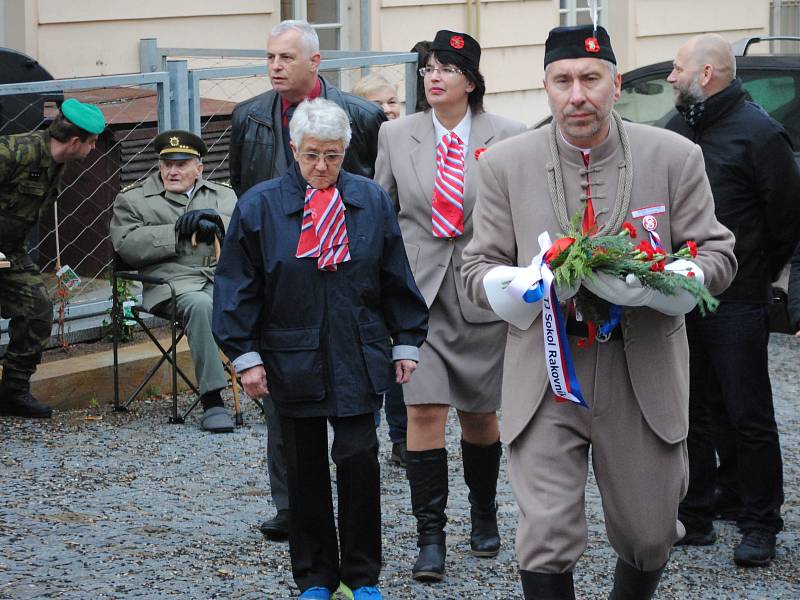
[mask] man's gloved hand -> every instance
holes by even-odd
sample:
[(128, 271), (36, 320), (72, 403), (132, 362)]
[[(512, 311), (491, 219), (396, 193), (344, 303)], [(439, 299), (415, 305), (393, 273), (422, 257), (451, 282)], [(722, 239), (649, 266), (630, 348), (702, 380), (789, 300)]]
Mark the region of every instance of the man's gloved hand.
[(210, 220), (206, 218), (202, 218), (198, 223), (196, 231), (197, 233), (197, 239), (208, 244), (212, 244), (215, 237), (219, 239), (220, 243), (224, 240), (224, 226), (219, 216), (217, 216), (215, 220)]
[[(668, 295), (649, 289), (651, 296), (645, 305), (664, 314), (672, 316), (681, 316), (693, 310), (697, 303), (697, 299), (686, 290), (681, 288), (674, 294)], [(696, 264), (691, 261), (683, 259), (678, 259), (666, 265), (664, 270), (674, 272), (686, 277), (691, 272), (698, 283), (704, 284), (704, 273)], [(638, 279), (630, 273), (626, 279), (627, 285), (644, 289)]]
[(175, 224), (175, 229), (179, 237), (191, 237), (192, 233), (197, 232), (198, 239), (207, 243), (212, 243), (215, 235), (221, 242), (225, 234), (224, 225), (220, 216), (214, 209), (197, 209), (188, 211), (179, 217)]
[(647, 306), (654, 292), (647, 288), (643, 288), (636, 279), (636, 285), (630, 285), (626, 281), (605, 273), (599, 272), (594, 274), (594, 278), (585, 278), (581, 284), (597, 296), (613, 304), (621, 306)]

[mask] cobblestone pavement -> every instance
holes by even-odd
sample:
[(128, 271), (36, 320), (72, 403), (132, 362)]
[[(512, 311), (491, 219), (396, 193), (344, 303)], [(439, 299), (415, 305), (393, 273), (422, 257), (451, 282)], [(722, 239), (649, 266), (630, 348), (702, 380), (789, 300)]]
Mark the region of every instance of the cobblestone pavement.
[[(265, 467), (265, 428), (251, 402), (246, 404), (246, 426), (229, 435), (210, 435), (198, 430), (196, 415), (184, 426), (169, 425), (167, 401), (139, 402), (131, 414), (113, 413), (104, 409), (58, 413), (50, 423), (0, 418), (0, 599), (64, 598), (85, 600), (97, 598), (282, 599), (296, 596), (289, 568), (288, 545), (264, 541), (256, 526), (272, 513)], [(799, 398), (800, 340), (775, 335), (770, 347), (776, 410), (781, 431), (785, 465), (785, 531), (780, 535), (777, 558), (769, 568), (748, 570), (734, 567), (731, 556), (738, 537), (732, 523), (717, 523), (720, 539), (713, 547), (675, 549), (657, 597), (703, 599), (800, 599), (800, 403)], [(389, 448), (384, 425), (381, 429), (384, 566), (380, 583), (387, 599), (521, 598), (512, 546), (516, 509), (503, 467), (499, 496), (503, 549), (495, 561), (468, 556), (469, 510), (460, 467), (457, 426), (451, 421), (448, 437), (452, 476), (449, 508), (447, 576), (442, 584), (428, 586), (412, 583), (408, 575), (416, 549), (407, 483), (401, 470), (386, 464)], [(588, 490), (589, 546), (575, 573), (579, 598), (606, 598), (615, 558), (606, 541), (597, 490), (592, 482)]]

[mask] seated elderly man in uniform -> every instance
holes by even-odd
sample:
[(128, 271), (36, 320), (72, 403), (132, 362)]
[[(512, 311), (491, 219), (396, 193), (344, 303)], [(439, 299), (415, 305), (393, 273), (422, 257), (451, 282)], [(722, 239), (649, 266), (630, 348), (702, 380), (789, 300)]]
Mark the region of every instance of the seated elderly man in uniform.
[[(203, 157), (208, 149), (201, 138), (187, 131), (171, 130), (158, 135), (152, 144), (159, 155), (159, 171), (148, 178), (122, 191), (115, 200), (110, 228), (113, 247), (123, 260), (145, 274), (170, 280), (176, 288), (177, 314), (184, 326), (189, 343), (204, 412), (201, 421), (202, 429), (217, 433), (233, 431), (233, 423), (230, 413), (225, 409), (220, 392), (227, 384), (226, 376), (211, 329), (213, 282), (219, 248), (237, 199), (231, 188), (202, 179)], [(144, 309), (161, 316), (169, 314), (170, 290), (167, 285), (144, 285), (143, 293)]]

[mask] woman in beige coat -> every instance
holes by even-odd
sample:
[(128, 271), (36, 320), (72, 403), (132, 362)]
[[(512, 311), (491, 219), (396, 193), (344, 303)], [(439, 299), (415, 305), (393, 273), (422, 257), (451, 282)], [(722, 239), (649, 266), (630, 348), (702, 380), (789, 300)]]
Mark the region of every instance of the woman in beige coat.
[(495, 496), (501, 450), (496, 412), (499, 407), (506, 325), (490, 311), (477, 307), (466, 298), (460, 275), (462, 250), (472, 237), (471, 218), (477, 191), (477, 160), (488, 145), (523, 131), (525, 125), (483, 112), (484, 79), (479, 70), (480, 46), (469, 35), (439, 30), (421, 70), (430, 110), (385, 123), (381, 128), (375, 178), (394, 200), (407, 252), (415, 279), (430, 309), (429, 332), (415, 380), (403, 387), (408, 412), (407, 465), (413, 512), (417, 520), (419, 555), (411, 574), (419, 581), (440, 581), (444, 575), (446, 507), (448, 492), (448, 476), (445, 428), (450, 406), (457, 410), (462, 430), (462, 456), (471, 509), (471, 551), (475, 556), (494, 557), (499, 551)]

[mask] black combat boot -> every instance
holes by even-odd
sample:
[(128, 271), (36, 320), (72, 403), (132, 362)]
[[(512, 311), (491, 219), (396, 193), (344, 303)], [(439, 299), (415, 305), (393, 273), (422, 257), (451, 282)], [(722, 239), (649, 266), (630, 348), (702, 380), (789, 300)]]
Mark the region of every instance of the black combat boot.
[(487, 447), (481, 447), (462, 440), (461, 445), (465, 481), (469, 490), (469, 500), (471, 508), (471, 534), (470, 538), (471, 552), (476, 557), (495, 557), (501, 548), (497, 520), (496, 488), (499, 470), (502, 447), (499, 441)]
[(447, 453), (445, 448), (422, 451), (406, 451), (407, 473), (411, 491), (412, 511), (417, 521), (419, 555), (412, 569), (412, 576), (415, 580), (425, 582), (437, 582), (443, 580), (446, 553), (444, 528), (446, 523), (445, 511), (448, 497), (448, 484)]
[(614, 585), (608, 600), (649, 600), (654, 594), (660, 580), (664, 567), (651, 571), (641, 571), (630, 565), (621, 559), (618, 559), (615, 571)]
[(525, 600), (575, 600), (575, 597), (572, 572), (563, 573), (557, 574), (543, 573), (521, 570), (520, 575)]
[(4, 383), (0, 385), (0, 416), (12, 416), (30, 418), (50, 418), (52, 415), (52, 408), (46, 404), (40, 401), (31, 394), (28, 386), (22, 387), (11, 387)]

